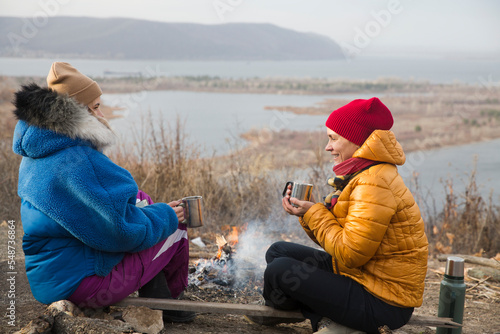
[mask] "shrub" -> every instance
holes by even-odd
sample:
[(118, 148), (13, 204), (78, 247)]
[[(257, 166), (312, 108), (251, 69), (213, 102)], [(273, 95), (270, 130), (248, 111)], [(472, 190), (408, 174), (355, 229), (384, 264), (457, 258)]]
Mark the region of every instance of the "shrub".
[[(204, 213), (207, 223), (207, 227), (219, 229), (220, 225), (240, 225), (247, 220), (268, 218), (272, 211), (272, 207), (269, 203), (276, 200), (276, 190), (272, 187), (265, 187), (270, 184), (272, 178), (267, 169), (262, 166), (258, 156), (249, 157), (235, 153), (226, 158), (201, 157), (198, 148), (188, 143), (183, 125), (178, 118), (173, 129), (164, 125), (155, 126), (150, 116), (147, 132), (143, 131), (139, 136), (141, 144), (136, 152), (131, 152), (129, 148), (124, 146), (111, 154), (112, 159), (118, 164), (130, 171), (140, 188), (151, 196), (157, 202), (170, 202), (187, 196), (198, 195), (203, 195)], [(161, 121), (154, 121), (158, 124), (165, 124)]]
[(471, 172), (464, 194), (455, 194), (452, 180), (448, 180), (445, 185), (446, 195), (446, 202), (443, 210), (439, 215), (432, 217), (429, 226), (428, 236), (433, 246), (431, 250), (443, 253), (460, 253), (464, 254), (485, 253), (490, 256), (493, 256), (500, 251), (500, 231), (497, 226), (500, 226), (500, 207), (493, 205), (492, 194), (487, 202), (478, 191), (476, 180), (476, 169)]

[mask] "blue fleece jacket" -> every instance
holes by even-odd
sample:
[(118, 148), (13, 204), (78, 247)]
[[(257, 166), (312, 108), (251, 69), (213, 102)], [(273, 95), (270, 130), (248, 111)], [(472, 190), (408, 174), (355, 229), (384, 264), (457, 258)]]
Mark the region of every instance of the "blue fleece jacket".
[(19, 171), (18, 193), (22, 200), (21, 215), (24, 232), (23, 245), (27, 274), (33, 295), (39, 301), (46, 304), (69, 297), (85, 277), (93, 275), (106, 276), (122, 259), (125, 253), (138, 252), (148, 248), (165, 239), (176, 230), (178, 221), (174, 210), (166, 204), (158, 203), (142, 208), (135, 207), (138, 188), (129, 172), (115, 164), (95, 147), (93, 140), (75, 138), (30, 124), (20, 119), (15, 129), (13, 145), (14, 152), (23, 156)]

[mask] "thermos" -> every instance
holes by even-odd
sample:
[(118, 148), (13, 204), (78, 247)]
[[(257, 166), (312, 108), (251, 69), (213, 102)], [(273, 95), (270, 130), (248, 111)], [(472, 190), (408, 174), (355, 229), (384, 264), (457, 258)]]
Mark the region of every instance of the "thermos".
[[(438, 311), (438, 317), (452, 318), (454, 322), (462, 324), (465, 300), (465, 296), (466, 286), (464, 282), (464, 259), (452, 256), (447, 258), (445, 274), (440, 286), (439, 304)], [(446, 328), (438, 327), (436, 333), (437, 334), (458, 334), (462, 333), (462, 328)]]

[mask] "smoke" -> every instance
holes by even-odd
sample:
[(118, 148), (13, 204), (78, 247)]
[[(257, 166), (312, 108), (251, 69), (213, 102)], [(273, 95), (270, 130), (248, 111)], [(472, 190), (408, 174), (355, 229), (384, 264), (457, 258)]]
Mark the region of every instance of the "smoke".
[(236, 252), (233, 259), (237, 268), (236, 275), (236, 282), (247, 282), (250, 274), (257, 278), (262, 277), (266, 266), (265, 258), (265, 254), (267, 250), (277, 239), (268, 234), (264, 233), (262, 222), (254, 221), (249, 223), (246, 231), (240, 234)]
[(299, 223), (297, 217), (286, 214), (282, 208), (279, 210), (275, 210), (273, 214), (265, 220), (253, 220), (248, 223), (246, 231), (242, 231), (239, 236), (239, 239), (233, 259), (236, 267), (235, 280), (235, 284), (244, 284), (252, 279), (257, 280), (262, 279), (266, 265), (265, 255), (268, 249), (274, 242), (281, 241), (295, 242), (313, 247), (318, 247), (306, 235)]

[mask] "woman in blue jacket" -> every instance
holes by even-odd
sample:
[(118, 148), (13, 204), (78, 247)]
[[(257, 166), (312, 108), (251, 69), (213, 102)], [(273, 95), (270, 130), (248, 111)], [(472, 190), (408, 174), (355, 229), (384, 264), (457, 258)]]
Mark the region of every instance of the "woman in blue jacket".
[[(186, 226), (179, 223), (184, 217), (178, 201), (153, 204), (149, 197), (140, 191), (130, 173), (112, 162), (102, 151), (113, 142), (115, 136), (100, 111), (100, 97), (102, 93), (97, 83), (84, 75), (69, 64), (57, 62), (52, 65), (47, 80), (48, 88), (32, 84), (24, 86), (16, 93), (14, 114), (18, 119), (13, 140), (13, 151), (23, 157), (19, 170), (18, 193), (22, 200), (21, 215), (24, 232), (23, 245), (27, 274), (33, 295), (39, 301), (46, 304), (66, 298), (81, 307), (101, 307), (113, 304), (139, 289), (139, 295), (144, 297), (177, 298), (187, 285), (188, 249)], [(190, 321), (195, 315), (181, 312), (168, 313), (163, 315), (172, 321)], [(150, 205), (140, 208), (135, 202), (146, 198)]]

